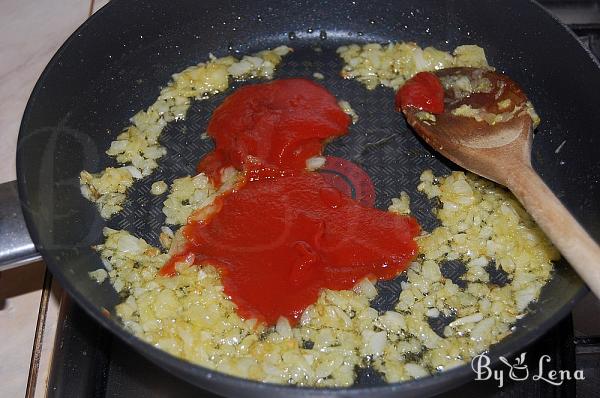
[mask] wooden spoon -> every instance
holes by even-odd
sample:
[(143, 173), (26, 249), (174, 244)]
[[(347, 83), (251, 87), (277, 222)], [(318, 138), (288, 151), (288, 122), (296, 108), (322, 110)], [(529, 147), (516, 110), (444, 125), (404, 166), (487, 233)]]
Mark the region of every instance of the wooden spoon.
[(533, 218), (596, 296), (600, 298), (600, 247), (579, 224), (532, 168), (530, 159), (533, 125), (539, 121), (521, 88), (507, 76), (496, 72), (473, 68), (450, 68), (435, 72), (444, 85), (444, 113), (431, 116), (413, 107), (404, 107), (403, 111), (409, 123), (424, 140), (440, 153), (464, 168), (509, 188)]

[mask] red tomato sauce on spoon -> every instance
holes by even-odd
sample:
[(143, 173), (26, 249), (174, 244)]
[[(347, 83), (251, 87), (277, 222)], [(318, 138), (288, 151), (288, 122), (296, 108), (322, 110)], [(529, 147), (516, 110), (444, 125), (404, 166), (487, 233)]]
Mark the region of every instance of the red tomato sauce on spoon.
[(232, 166), (245, 171), (245, 181), (232, 191), (217, 198), (209, 215), (198, 220), (192, 217), (182, 231), (187, 241), (185, 249), (169, 261), (159, 272), (163, 275), (174, 275), (176, 262), (193, 255), (195, 264), (212, 264), (220, 270), (225, 291), (236, 305), (240, 316), (274, 324), (281, 315), (295, 325), (306, 307), (315, 302), (321, 289), (347, 290), (362, 278), (390, 279), (405, 269), (416, 254), (418, 248), (414, 239), (421, 229), (414, 218), (381, 211), (362, 204), (339, 191), (321, 174), (305, 171), (306, 158), (320, 154), (325, 141), (346, 133), (350, 119), (338, 108), (336, 99), (327, 90), (309, 80), (289, 79), (243, 87), (231, 95), (215, 112), (209, 126), (209, 133), (216, 140), (216, 150), (200, 162), (199, 169), (216, 178), (223, 167)]
[(430, 72), (419, 72), (406, 82), (397, 92), (395, 102), (397, 111), (408, 107), (412, 107), (435, 114), (440, 114), (444, 112), (444, 89), (438, 77), (434, 74)]

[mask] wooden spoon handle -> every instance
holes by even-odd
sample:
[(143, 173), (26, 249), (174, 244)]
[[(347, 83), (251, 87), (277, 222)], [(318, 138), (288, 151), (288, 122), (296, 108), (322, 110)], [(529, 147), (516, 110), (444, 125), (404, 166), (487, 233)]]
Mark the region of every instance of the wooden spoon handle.
[(581, 226), (530, 166), (520, 168), (507, 179), (506, 185), (520, 201), (529, 213), (565, 258), (598, 298), (600, 298), (600, 247)]

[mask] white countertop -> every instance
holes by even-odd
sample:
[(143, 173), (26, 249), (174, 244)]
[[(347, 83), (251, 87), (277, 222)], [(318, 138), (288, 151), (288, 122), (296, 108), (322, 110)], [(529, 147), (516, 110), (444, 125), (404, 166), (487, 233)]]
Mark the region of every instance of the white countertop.
[[(0, 158), (2, 162), (0, 169), (0, 184), (16, 179), (15, 164), (16, 143), (21, 117), (31, 91), (41, 72), (52, 56), (69, 35), (93, 12), (108, 2), (107, 0), (2, 0), (0, 19), (0, 137)], [(36, 263), (24, 267), (2, 272), (0, 276), (0, 350), (0, 396), (5, 397), (25, 396), (35, 334), (45, 270), (43, 263)], [(48, 331), (56, 327), (56, 317), (58, 309), (56, 297), (52, 297), (48, 309)], [(40, 365), (40, 378), (45, 377), (48, 370)]]

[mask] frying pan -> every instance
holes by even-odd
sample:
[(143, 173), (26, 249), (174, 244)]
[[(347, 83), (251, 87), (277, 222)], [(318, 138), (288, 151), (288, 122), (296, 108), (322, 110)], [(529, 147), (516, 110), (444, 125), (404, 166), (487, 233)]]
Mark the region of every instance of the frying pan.
[[(594, 238), (600, 238), (599, 132), (600, 76), (598, 65), (567, 29), (533, 2), (514, 1), (340, 1), (196, 1), (192, 0), (160, 1), (114, 0), (85, 23), (62, 46), (39, 79), (24, 113), (17, 149), (18, 188), (24, 215), (33, 242), (55, 277), (80, 306), (115, 335), (165, 369), (194, 384), (227, 396), (286, 396), (295, 397), (335, 395), (353, 397), (423, 396), (441, 392), (465, 381), (472, 373), (468, 365), (407, 383), (386, 384), (376, 377), (361, 377), (358, 386), (342, 389), (310, 389), (260, 383), (229, 376), (182, 361), (137, 339), (121, 326), (113, 308), (121, 300), (108, 283), (99, 285), (88, 277), (88, 272), (102, 267), (101, 260), (89, 247), (102, 241), (102, 226), (125, 229), (155, 245), (164, 218), (160, 210), (164, 197), (151, 196), (148, 186), (154, 181), (172, 179), (194, 172), (195, 163), (213, 147), (210, 141), (200, 139), (212, 111), (228, 93), (194, 103), (185, 121), (168, 125), (160, 140), (168, 151), (156, 172), (133, 187), (123, 211), (106, 223), (79, 192), (78, 175), (81, 170), (98, 171), (115, 163), (103, 153), (134, 113), (152, 103), (172, 73), (205, 60), (210, 51), (219, 56), (248, 53), (286, 43), (296, 51), (283, 60), (277, 76), (309, 76), (318, 71), (327, 77), (321, 82), (339, 98), (348, 100), (361, 118), (347, 136), (333, 141), (325, 153), (354, 161), (370, 175), (376, 188), (376, 206), (383, 208), (402, 190), (410, 192), (414, 214), (428, 230), (437, 223), (430, 210), (432, 206), (415, 191), (420, 173), (428, 167), (440, 175), (458, 167), (440, 158), (411, 132), (401, 115), (393, 111), (393, 92), (388, 89), (365, 90), (358, 82), (342, 80), (338, 74), (342, 64), (334, 52), (339, 45), (355, 42), (415, 41), (421, 45), (450, 50), (461, 44), (477, 44), (485, 48), (490, 63), (516, 79), (530, 96), (543, 120), (533, 142), (533, 166)], [(491, 349), (492, 359), (522, 350), (564, 316), (586, 289), (566, 263), (558, 262), (554, 276), (529, 314), (515, 325), (515, 332)], [(391, 306), (400, 288), (397, 280), (379, 284), (381, 293), (373, 305), (381, 309)]]

